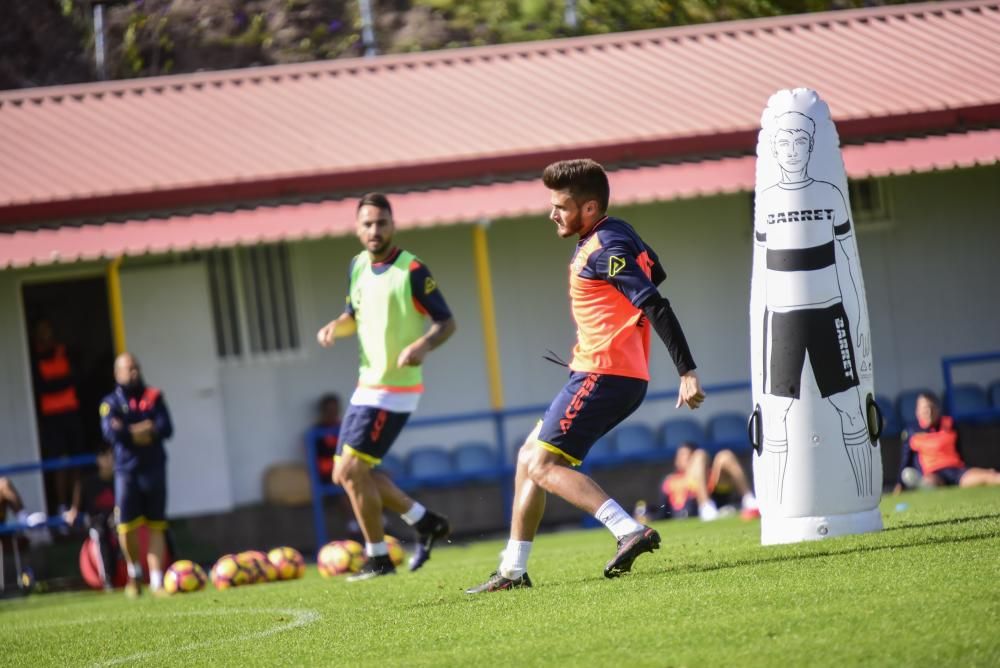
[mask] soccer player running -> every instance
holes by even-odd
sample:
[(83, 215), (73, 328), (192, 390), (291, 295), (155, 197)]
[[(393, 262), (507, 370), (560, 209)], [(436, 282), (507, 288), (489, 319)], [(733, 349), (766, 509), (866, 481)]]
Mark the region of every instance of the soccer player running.
[[(345, 489), (365, 539), (366, 564), (349, 581), (363, 580), (395, 573), (384, 537), (382, 507), (397, 513), (418, 533), (418, 547), (408, 566), (414, 572), (429, 559), (433, 542), (450, 534), (448, 519), (431, 511), (402, 492), (383, 471), (375, 469), (398, 436), (419, 401), (422, 391), (422, 363), (429, 352), (444, 343), (455, 331), (456, 323), (428, 268), (412, 254), (393, 245), (394, 222), (390, 203), (382, 193), (371, 193), (362, 197), (357, 208), (357, 234), (364, 250), (351, 260), (346, 311), (318, 331), (317, 340), (324, 347), (332, 346), (337, 338), (358, 334), (360, 358), (359, 382), (341, 425), (333, 481)], [(425, 330), (425, 319), (429, 316), (433, 323)]]
[(617, 552), (604, 568), (604, 575), (611, 579), (629, 571), (638, 555), (658, 549), (660, 537), (656, 531), (639, 523), (589, 477), (577, 469), (594, 443), (636, 410), (646, 394), (649, 378), (650, 324), (666, 345), (681, 378), (677, 404), (697, 408), (705, 399), (685, 337), (667, 299), (659, 294), (657, 287), (667, 276), (655, 253), (626, 221), (608, 216), (609, 182), (601, 165), (589, 159), (555, 162), (545, 169), (542, 179), (550, 193), (551, 215), (561, 238), (580, 236), (570, 267), (570, 297), (572, 314), (577, 326), (577, 343), (573, 352), (569, 380), (518, 452), (510, 538), (498, 568), (485, 583), (466, 590), (470, 594), (533, 586), (527, 572), (527, 562), (544, 509), (547, 491), (557, 495), (600, 520), (617, 538)]

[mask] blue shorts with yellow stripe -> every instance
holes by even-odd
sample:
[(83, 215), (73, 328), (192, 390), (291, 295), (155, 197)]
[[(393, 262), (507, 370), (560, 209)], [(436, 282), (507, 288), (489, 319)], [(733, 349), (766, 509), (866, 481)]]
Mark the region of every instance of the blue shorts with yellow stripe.
[(152, 529), (166, 530), (167, 525), (165, 513), (166, 501), (166, 472), (161, 466), (158, 470), (121, 472), (115, 472), (115, 488), (116, 516), (119, 532), (124, 533), (145, 525)]
[(648, 382), (642, 379), (590, 372), (571, 371), (569, 380), (547, 409), (537, 436), (537, 442), (541, 447), (561, 455), (571, 464), (579, 466), (595, 442), (632, 414), (641, 404), (646, 394)]
[(336, 454), (339, 458), (345, 451), (373, 466), (378, 465), (398, 436), (409, 418), (410, 413), (390, 411), (375, 407), (350, 405), (342, 421)]

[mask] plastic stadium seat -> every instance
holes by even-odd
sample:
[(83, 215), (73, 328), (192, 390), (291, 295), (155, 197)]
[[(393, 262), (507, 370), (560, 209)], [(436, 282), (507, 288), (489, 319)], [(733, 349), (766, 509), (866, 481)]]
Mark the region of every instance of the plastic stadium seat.
[(617, 452), (615, 440), (610, 435), (606, 435), (597, 441), (592, 447), (587, 456), (588, 461), (596, 461), (610, 459), (614, 458)]
[(905, 390), (899, 393), (896, 400), (897, 414), (902, 425), (907, 426), (911, 426), (916, 424), (915, 410), (917, 398), (919, 394), (932, 391), (924, 387), (919, 389)]
[(707, 440), (704, 429), (698, 422), (690, 418), (679, 418), (665, 421), (660, 428), (660, 438), (662, 446), (668, 451), (673, 452), (677, 450), (682, 443), (689, 443), (699, 447), (704, 445)]
[(709, 420), (708, 429), (709, 444), (705, 444), (713, 452), (717, 452), (723, 449), (729, 449), (739, 453), (751, 449), (747, 434), (747, 416), (733, 412), (728, 412), (715, 415)]
[(974, 384), (962, 384), (953, 386), (951, 398), (952, 411), (956, 414), (969, 413), (976, 413), (990, 410), (990, 404), (985, 390), (979, 386)]
[(452, 459), (449, 452), (440, 447), (425, 447), (410, 452), (407, 457), (407, 473), (414, 478), (430, 478), (453, 473)]
[(876, 395), (875, 399), (882, 413), (883, 419), (882, 437), (896, 437), (902, 432), (902, 426), (898, 414), (890, 398), (884, 395)]
[(993, 408), (1000, 410), (1000, 379), (990, 384), (988, 391), (989, 398)]
[(461, 474), (470, 474), (496, 471), (499, 467), (496, 453), (494, 448), (486, 443), (472, 442), (458, 445), (452, 452), (454, 471)]
[(648, 426), (641, 424), (625, 425), (616, 430), (616, 438), (615, 442), (617, 454), (625, 456), (655, 452), (659, 449), (658, 444), (652, 430)]
[(382, 460), (379, 468), (386, 472), (394, 479), (405, 477), (406, 473), (406, 468), (402, 460), (397, 456), (388, 453)]

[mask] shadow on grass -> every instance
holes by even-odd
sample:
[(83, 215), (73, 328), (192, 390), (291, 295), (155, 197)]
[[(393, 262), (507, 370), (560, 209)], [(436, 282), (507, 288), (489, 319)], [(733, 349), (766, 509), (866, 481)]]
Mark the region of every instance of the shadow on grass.
[(883, 529), (884, 532), (896, 531), (909, 529), (938, 526), (950, 525), (989, 519), (1000, 519), (1000, 513), (988, 514), (954, 518), (932, 521), (901, 524)]

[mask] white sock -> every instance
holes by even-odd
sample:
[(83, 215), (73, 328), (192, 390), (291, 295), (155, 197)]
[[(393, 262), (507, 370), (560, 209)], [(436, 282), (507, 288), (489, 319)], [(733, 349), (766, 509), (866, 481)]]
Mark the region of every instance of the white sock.
[(748, 510), (756, 510), (759, 508), (757, 500), (752, 492), (748, 492), (742, 496), (742, 508)]
[(509, 540), (498, 569), (498, 573), (505, 578), (513, 580), (521, 577), (526, 571), (526, 567), (533, 543), (530, 541), (521, 541)]
[(409, 510), (408, 510), (400, 516), (408, 525), (413, 526), (422, 519), (426, 512), (426, 508), (420, 503), (415, 501)]
[(161, 589), (163, 584), (163, 570), (150, 570), (150, 589), (155, 591)]
[(615, 500), (609, 499), (599, 508), (594, 517), (603, 524), (614, 534), (617, 539), (634, 532), (641, 530), (643, 526), (632, 518)]
[(143, 574), (141, 566), (135, 563), (127, 563), (127, 572), (130, 579), (136, 580), (141, 579)]
[(710, 499), (704, 503), (699, 505), (699, 516), (702, 521), (711, 521), (717, 519), (719, 516), (719, 511), (714, 501)]
[(384, 556), (389, 554), (387, 543), (384, 540), (377, 543), (365, 543), (365, 553), (367, 557)]

